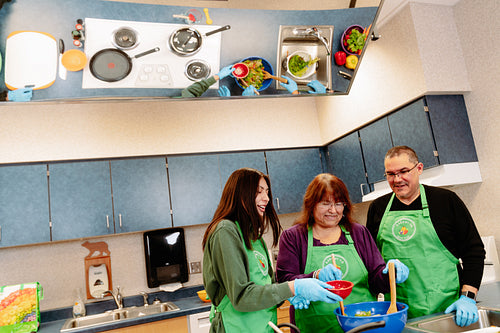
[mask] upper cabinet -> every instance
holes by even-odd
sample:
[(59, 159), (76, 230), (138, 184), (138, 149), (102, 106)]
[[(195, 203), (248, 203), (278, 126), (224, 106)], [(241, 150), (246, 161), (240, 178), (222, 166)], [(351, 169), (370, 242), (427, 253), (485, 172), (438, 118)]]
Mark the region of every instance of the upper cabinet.
[(267, 174), (267, 170), (264, 152), (260, 151), (261, 152), (251, 152), (231, 153), (219, 154), (220, 175), (222, 188), (224, 187), (229, 177), (235, 170), (246, 167), (247, 168), (253, 168)]
[(316, 175), (323, 172), (322, 167), (321, 156), (319, 148), (307, 148), (305, 149), (294, 149), (266, 151), (267, 163), (275, 209), (278, 214), (282, 214), (298, 212), (302, 209), (303, 197), (307, 187)]
[(219, 202), (221, 194), (221, 188), (218, 159), (218, 155), (186, 155), (184, 156), (173, 156), (167, 158), (172, 202), (173, 225), (177, 227), (192, 225), (209, 223)]
[(52, 227), (52, 240), (59, 240), (110, 234), (115, 232), (113, 221), (113, 213), (109, 164), (108, 160), (87, 162), (57, 163), (49, 164), (50, 200)]
[(50, 241), (49, 210), (47, 184), (47, 168), (46, 164), (41, 164), (37, 165), (5, 166), (0, 168), (0, 247), (11, 246)]
[(170, 212), (170, 200), (167, 173), (166, 157), (158, 157), (156, 158), (128, 159), (124, 160), (114, 160), (110, 161), (111, 171), (114, 211), (114, 219), (116, 232), (127, 232), (172, 227), (172, 222)]
[(392, 146), (391, 134), (386, 116), (385, 117), (359, 130), (360, 139), (366, 167), (368, 182), (372, 183), (383, 180), (385, 171), (383, 161), (385, 154)]

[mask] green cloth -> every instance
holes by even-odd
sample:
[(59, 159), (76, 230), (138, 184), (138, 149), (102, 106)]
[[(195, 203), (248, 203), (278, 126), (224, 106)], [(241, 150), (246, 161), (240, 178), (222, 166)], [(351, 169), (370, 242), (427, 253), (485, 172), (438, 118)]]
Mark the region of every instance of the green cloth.
[[(245, 247), (236, 225), (233, 221), (223, 220), (217, 226), (205, 245), (203, 261), (203, 280), (206, 291), (215, 306), (219, 305), (226, 294), (236, 310), (242, 312), (256, 311), (275, 306), (294, 295), (286, 282), (282, 283), (275, 283), (275, 276), (271, 265), (268, 270), (272, 284), (258, 285), (250, 280), (249, 263)], [(211, 332), (225, 332), (220, 314), (216, 314), (212, 321)]]
[(181, 97), (200, 97), (209, 87), (215, 83), (216, 83), (216, 79), (212, 76), (210, 77), (194, 83), (181, 91)]

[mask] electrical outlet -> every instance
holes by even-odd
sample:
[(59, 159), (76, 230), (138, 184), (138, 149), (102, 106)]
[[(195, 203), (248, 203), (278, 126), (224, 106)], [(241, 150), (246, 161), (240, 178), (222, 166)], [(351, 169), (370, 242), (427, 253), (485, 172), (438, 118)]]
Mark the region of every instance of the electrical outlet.
[(201, 262), (199, 261), (195, 261), (197, 262), (190, 262), (190, 272), (188, 273), (192, 274), (201, 273)]

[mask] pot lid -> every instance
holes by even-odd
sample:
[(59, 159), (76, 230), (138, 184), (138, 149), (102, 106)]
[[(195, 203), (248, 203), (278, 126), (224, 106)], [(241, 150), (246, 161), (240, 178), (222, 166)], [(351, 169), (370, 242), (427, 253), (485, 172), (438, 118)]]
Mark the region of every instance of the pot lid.
[(195, 81), (208, 78), (211, 72), (211, 69), (209, 64), (203, 60), (195, 59), (196, 60), (192, 60), (186, 64), (185, 73), (185, 74), (190, 80)]
[(139, 41), (138, 38), (138, 33), (134, 29), (127, 27), (122, 27), (114, 31), (112, 38), (113, 44), (117, 47), (123, 49), (131, 49), (137, 46)]

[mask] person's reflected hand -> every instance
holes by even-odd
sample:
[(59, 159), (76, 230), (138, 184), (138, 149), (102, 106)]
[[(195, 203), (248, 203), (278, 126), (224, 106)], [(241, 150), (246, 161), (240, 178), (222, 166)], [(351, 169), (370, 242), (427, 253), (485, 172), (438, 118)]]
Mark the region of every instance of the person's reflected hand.
[(242, 91), (242, 96), (255, 96), (256, 94), (256, 90), (254, 86), (252, 85), (251, 85), (244, 89), (243, 93)]
[(396, 283), (401, 283), (405, 282), (409, 275), (409, 268), (404, 264), (398, 260), (396, 259), (391, 259), (387, 262), (386, 266), (382, 272), (382, 273), (387, 274), (388, 272), (388, 267), (390, 262), (393, 262), (394, 264), (395, 269), (396, 273)]
[(220, 86), (218, 90), (218, 95), (222, 97), (229, 97), (231, 96), (230, 91), (227, 86)]
[(326, 87), (317, 80), (313, 80), (306, 85), (313, 89), (313, 91), (309, 91), (310, 94), (321, 94), (326, 93)]
[(336, 268), (333, 264), (329, 264), (321, 269), (318, 275), (318, 280), (326, 282), (336, 280), (341, 280), (342, 278), (342, 273), (340, 269)]
[(302, 279), (295, 279), (294, 282), (295, 295), (303, 297), (309, 301), (321, 301), (329, 303), (335, 303), (343, 300), (341, 297), (327, 290), (330, 286), (326, 283), (317, 279), (311, 278), (306, 278)]
[(295, 309), (308, 309), (309, 307), (310, 301), (301, 296), (294, 296), (288, 299), (292, 306), (294, 306)]
[(450, 312), (456, 311), (455, 320), (456, 324), (461, 327), (467, 326), (472, 324), (478, 321), (479, 316), (478, 315), (478, 310), (476, 304), (474, 300), (462, 294), (459, 299), (452, 304), (445, 310), (445, 314), (452, 313)]
[(219, 78), (219, 80), (221, 80), (226, 77), (232, 74), (232, 72), (236, 69), (231, 65), (230, 65), (221, 69), (217, 75)]
[(294, 92), (298, 93), (298, 88), (296, 82), (291, 79), (287, 77), (282, 75), (282, 78), (285, 78), (287, 81), (287, 83), (284, 83), (280, 81), (280, 85), (285, 88), (292, 94), (294, 94)]

